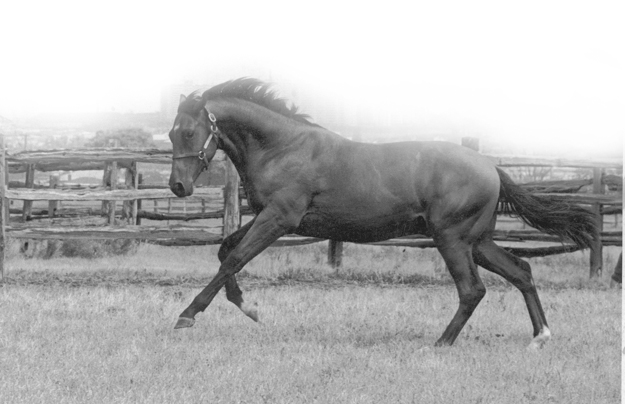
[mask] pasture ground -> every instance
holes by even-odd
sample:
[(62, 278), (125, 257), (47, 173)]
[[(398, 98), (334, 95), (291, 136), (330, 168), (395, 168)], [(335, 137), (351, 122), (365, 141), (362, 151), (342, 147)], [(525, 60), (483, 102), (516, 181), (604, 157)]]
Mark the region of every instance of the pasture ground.
[(549, 344), (535, 353), (524, 350), (533, 332), (521, 293), (496, 276), (482, 272), (488, 293), (452, 348), (432, 348), (456, 309), (457, 294), (440, 258), (434, 250), (346, 245), (343, 269), (336, 273), (325, 265), (325, 244), (291, 248), (272, 248), (253, 261), (239, 277), (246, 300), (259, 302), (262, 322), (255, 324), (241, 313), (220, 294), (192, 328), (173, 331), (176, 318), (219, 267), (215, 247), (165, 248), (143, 244), (135, 255), (94, 259), (24, 259), (15, 254), (7, 260), (7, 281), (0, 293), (0, 402), (15, 403), (138, 403), (505, 403), (619, 403), (621, 395), (621, 289), (609, 289), (609, 277), (621, 248), (606, 248), (604, 273), (600, 279), (588, 280), (588, 254), (576, 253), (530, 260), (553, 336)]

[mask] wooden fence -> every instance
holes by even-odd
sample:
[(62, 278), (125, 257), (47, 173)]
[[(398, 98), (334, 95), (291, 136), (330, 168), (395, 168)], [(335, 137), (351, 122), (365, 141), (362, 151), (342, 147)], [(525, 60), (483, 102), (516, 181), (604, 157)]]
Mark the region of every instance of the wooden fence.
[[(226, 184), (222, 187), (197, 188), (191, 197), (177, 199), (165, 185), (142, 185), (137, 163), (171, 164), (171, 151), (158, 150), (99, 149), (30, 151), (4, 157), (4, 146), (2, 150), (0, 166), (0, 272), (3, 276), (6, 237), (21, 239), (139, 239), (164, 245), (195, 245), (218, 244), (240, 226), (243, 215), (251, 214), (244, 197), (236, 170), (222, 153), (216, 157), (226, 164)], [(622, 214), (622, 192), (617, 195), (606, 195), (603, 190), (608, 185), (622, 188), (622, 163), (614, 163), (510, 157), (489, 157), (501, 167), (537, 166), (560, 167), (579, 167), (591, 169), (594, 176), (587, 180), (556, 181), (524, 185), (552, 198), (591, 206), (596, 213), (599, 225), (603, 224), (603, 214)], [(89, 187), (60, 184), (57, 177), (51, 176), (48, 186), (34, 184), (35, 172), (79, 171), (80, 170), (103, 170), (102, 185)], [(592, 277), (601, 271), (602, 246), (622, 245), (622, 231), (604, 231), (600, 230), (590, 260), (590, 273)], [(557, 238), (532, 229), (518, 230), (496, 230), (495, 241), (529, 241), (558, 242)], [(576, 251), (576, 245), (560, 245), (534, 248), (520, 247), (506, 247), (517, 255), (527, 257), (548, 255)], [(423, 236), (410, 236), (371, 244), (427, 248), (434, 247), (433, 240)], [(342, 243), (330, 240), (328, 251), (328, 262), (335, 267), (341, 266)], [(298, 245), (322, 241), (321, 239), (289, 235), (276, 242), (274, 246)], [(24, 182), (8, 182), (8, 173), (25, 173)], [(576, 194), (570, 192), (589, 184), (593, 186), (593, 194)], [(604, 169), (620, 169), (620, 176), (603, 176)], [(10, 201), (23, 200), (21, 209), (11, 207)], [(33, 209), (33, 203), (47, 202), (47, 208)], [(63, 204), (78, 203), (79, 206), (60, 208), (59, 201)], [(158, 221), (159, 225), (147, 225), (141, 220)], [(474, 139), (462, 144), (469, 146), (477, 144)], [(163, 200), (166, 212), (156, 205)], [(122, 182), (118, 177), (121, 172), (125, 176)], [(153, 201), (154, 207), (149, 206), (149, 201)], [(553, 193), (554, 190), (569, 193)]]

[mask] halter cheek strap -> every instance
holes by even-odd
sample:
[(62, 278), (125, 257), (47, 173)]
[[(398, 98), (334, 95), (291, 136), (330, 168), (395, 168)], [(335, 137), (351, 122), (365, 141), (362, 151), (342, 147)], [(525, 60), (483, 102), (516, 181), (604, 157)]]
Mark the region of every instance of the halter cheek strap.
[(204, 145), (202, 149), (202, 150), (199, 151), (197, 155), (199, 159), (203, 161), (204, 165), (203, 170), (209, 169), (208, 168), (210, 162), (207, 157), (206, 155), (206, 151), (210, 143), (214, 136), (215, 132), (211, 132)]

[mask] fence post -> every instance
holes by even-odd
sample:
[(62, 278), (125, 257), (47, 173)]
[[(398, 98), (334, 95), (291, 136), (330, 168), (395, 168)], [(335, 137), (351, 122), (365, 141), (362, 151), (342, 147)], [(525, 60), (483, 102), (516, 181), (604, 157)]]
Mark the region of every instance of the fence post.
[(240, 213), (239, 190), (240, 178), (233, 163), (226, 156), (225, 167), (224, 205), (223, 232), (223, 238), (225, 238), (239, 229), (240, 225)]
[[(330, 239), (328, 243), (327, 263), (338, 272), (338, 269), (342, 266), (343, 250), (343, 242)], [(358, 129), (355, 134), (354, 137), (359, 139), (361, 136)]]
[[(167, 199), (168, 206), (167, 209), (168, 216), (169, 215), (172, 213), (173, 209), (172, 199), (171, 197)], [(170, 225), (170, 221), (168, 218), (167, 223), (168, 227)]]
[[(52, 219), (55, 215), (58, 205), (58, 201), (53, 200), (49, 200), (48, 203), (48, 217)], [(53, 189), (57, 188), (60, 179), (58, 175), (51, 175), (49, 181), (49, 189)]]
[(334, 240), (329, 240), (328, 249), (328, 264), (333, 268), (337, 270), (342, 266), (343, 248), (343, 242)]
[[(129, 224), (135, 225), (137, 221), (137, 199), (125, 201), (123, 203), (123, 215), (126, 220)], [(126, 168), (125, 177), (125, 183), (126, 189), (131, 189), (138, 190), (137, 177), (137, 167), (136, 162), (132, 162), (129, 167)]]
[[(594, 241), (590, 251), (590, 278), (597, 276), (601, 276), (602, 272), (602, 266), (603, 256), (602, 251), (601, 232), (603, 229), (603, 217), (601, 214), (601, 203), (594, 203), (591, 208), (595, 216), (597, 224), (597, 231), (594, 237)], [(604, 194), (604, 186), (602, 182), (602, 168), (593, 168), (593, 194)]]
[[(114, 161), (110, 163), (110, 190), (112, 191), (117, 189), (118, 171), (117, 166), (117, 162)], [(108, 200), (108, 221), (109, 225), (115, 225), (115, 219), (116, 201), (112, 200)]]
[[(141, 224), (141, 217), (138, 216), (138, 210), (139, 212), (142, 208), (142, 200), (138, 198), (136, 205), (137, 213), (135, 222), (136, 226)], [(139, 173), (137, 175), (137, 180), (136, 189), (138, 189), (141, 187), (139, 186), (143, 184), (143, 174)]]
[[(28, 164), (26, 168), (25, 177), (25, 187), (32, 189), (34, 186), (35, 167), (34, 164)], [(32, 209), (33, 201), (23, 200), (22, 220), (25, 222), (31, 217), (32, 213)]]
[(8, 168), (6, 164), (5, 153), (4, 135), (0, 133), (0, 206), (0, 283), (4, 284), (5, 247), (5, 226), (8, 219), (8, 215), (5, 215), (5, 210), (6, 201), (5, 197), (6, 185), (5, 176), (8, 171)]
[[(110, 185), (111, 173), (111, 167), (109, 163), (106, 163), (104, 167), (102, 183), (102, 186), (105, 190)], [(108, 212), (108, 201), (104, 200), (102, 200), (101, 205), (101, 212), (102, 216), (106, 215)]]

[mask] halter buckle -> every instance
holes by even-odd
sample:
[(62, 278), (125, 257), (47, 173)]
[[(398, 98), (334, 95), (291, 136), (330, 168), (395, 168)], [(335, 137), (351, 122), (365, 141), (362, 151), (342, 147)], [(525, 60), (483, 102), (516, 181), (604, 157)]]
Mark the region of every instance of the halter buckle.
[(212, 133), (216, 133), (218, 131), (216, 123), (216, 118), (214, 114), (210, 112), (208, 113), (208, 117), (211, 123), (210, 127)]

